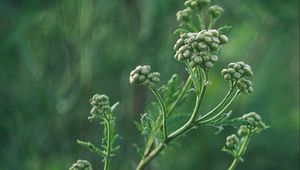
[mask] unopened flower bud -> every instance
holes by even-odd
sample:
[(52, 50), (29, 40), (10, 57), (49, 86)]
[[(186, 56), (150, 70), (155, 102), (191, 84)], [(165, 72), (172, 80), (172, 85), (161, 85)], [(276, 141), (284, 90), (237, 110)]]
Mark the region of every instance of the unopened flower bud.
[(130, 83), (134, 84), (143, 85), (151, 87), (154, 87), (156, 83), (158, 83), (160, 79), (159, 80), (160, 74), (157, 72), (151, 72), (151, 67), (149, 65), (145, 65), (143, 66), (137, 66), (131, 73), (129, 78), (130, 82)]
[(92, 170), (92, 165), (86, 160), (78, 160), (77, 162), (72, 165), (69, 169), (70, 170)]
[(224, 11), (223, 8), (219, 7), (221, 6), (214, 5), (210, 7), (208, 11), (212, 18), (218, 18), (223, 12)]
[(243, 125), (241, 126), (240, 127), (237, 133), (238, 133), (239, 136), (246, 136), (248, 134), (249, 130), (247, 126)]
[(226, 146), (231, 147), (232, 147), (239, 143), (239, 138), (234, 134), (231, 135), (226, 138)]
[(222, 44), (226, 44), (229, 40), (227, 36), (225, 35), (220, 35), (219, 39), (221, 43)]

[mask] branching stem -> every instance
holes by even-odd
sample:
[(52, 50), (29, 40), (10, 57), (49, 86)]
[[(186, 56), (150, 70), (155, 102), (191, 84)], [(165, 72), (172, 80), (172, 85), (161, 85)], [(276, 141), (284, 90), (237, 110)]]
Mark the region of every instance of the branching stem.
[(163, 130), (164, 140), (166, 140), (168, 136), (167, 133), (167, 124), (166, 117), (167, 111), (163, 100), (161, 96), (158, 92), (157, 89), (152, 89), (154, 88), (149, 87), (150, 91), (155, 95), (160, 105), (161, 111), (162, 109), (163, 118), (162, 122)]
[(230, 170), (235, 170), (236, 167), (238, 163), (241, 159), (241, 158), (244, 154), (247, 148), (250, 141), (251, 131), (251, 129), (245, 138), (244, 137), (243, 144), (242, 142), (240, 149), (239, 147), (239, 151), (236, 157), (233, 161), (229, 168), (227, 169)]

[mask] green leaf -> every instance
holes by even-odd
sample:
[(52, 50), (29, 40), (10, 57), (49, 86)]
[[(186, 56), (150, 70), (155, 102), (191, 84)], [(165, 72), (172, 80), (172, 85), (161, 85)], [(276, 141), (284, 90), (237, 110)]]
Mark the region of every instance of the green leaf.
[(92, 152), (93, 152), (103, 157), (104, 158), (108, 157), (106, 155), (106, 154), (93, 144), (92, 143), (79, 140), (77, 140), (77, 143), (86, 148)]
[(117, 102), (111, 106), (111, 112), (113, 112), (119, 104), (119, 102)]
[(218, 31), (222, 34), (226, 34), (230, 32), (232, 28), (232, 26), (225, 25), (223, 26), (219, 28), (218, 27)]

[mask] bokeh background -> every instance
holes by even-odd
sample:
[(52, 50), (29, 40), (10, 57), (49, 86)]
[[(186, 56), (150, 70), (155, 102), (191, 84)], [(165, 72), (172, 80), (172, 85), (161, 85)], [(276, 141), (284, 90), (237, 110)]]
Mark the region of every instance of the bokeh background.
[[(162, 82), (166, 82), (172, 74), (176, 73), (184, 77), (185, 73), (183, 65), (173, 59), (174, 52), (172, 48), (178, 36), (173, 34), (178, 25), (175, 14), (178, 10), (183, 8), (183, 0), (56, 0), (50, 1), (28, 0), (0, 0), (0, 7), (0, 169), (7, 170), (25, 169), (36, 170), (57, 170), (66, 169), (79, 158), (90, 160), (96, 170), (103, 166), (98, 157), (76, 144), (77, 138), (91, 141), (95, 143), (100, 142), (102, 130), (100, 126), (87, 120), (90, 107), (88, 101), (94, 93), (104, 93), (109, 95), (112, 101), (120, 101), (120, 105), (116, 112), (121, 148), (113, 163), (113, 170), (132, 170), (138, 160), (135, 144), (142, 145), (142, 139), (133, 122), (138, 121), (145, 108), (147, 101), (153, 99), (145, 89), (131, 86), (128, 82), (129, 71), (138, 64), (150, 64), (156, 70), (162, 73)], [(233, 25), (232, 31), (228, 34), (230, 41), (224, 48), (224, 53), (218, 64), (211, 73), (211, 84), (205, 102), (205, 109), (209, 109), (223, 97), (227, 90), (227, 85), (219, 72), (230, 62), (242, 60), (252, 65), (255, 72), (253, 79), (255, 92), (248, 96), (242, 96), (232, 106), (233, 113), (238, 116), (251, 111), (259, 112), (266, 123), (272, 127), (253, 139), (245, 156), (246, 162), (239, 165), (238, 169), (249, 170), (286, 170), (299, 169), (299, 0), (266, 0), (262, 1), (244, 0), (236, 0), (226, 1), (216, 0), (212, 3), (224, 6), (225, 12), (218, 24)], [(225, 137), (235, 130), (229, 128), (218, 135), (212, 134), (217, 130), (209, 127), (193, 131), (170, 147), (152, 163), (149, 169), (182, 170), (216, 170), (225, 169), (230, 163), (231, 157), (220, 151), (225, 142)]]

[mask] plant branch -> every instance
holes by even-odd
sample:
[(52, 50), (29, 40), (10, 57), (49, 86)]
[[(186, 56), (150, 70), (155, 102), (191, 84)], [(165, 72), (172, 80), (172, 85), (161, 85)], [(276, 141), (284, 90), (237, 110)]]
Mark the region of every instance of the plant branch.
[(238, 96), (240, 93), (240, 91), (238, 90), (228, 103), (224, 106), (224, 108), (215, 115), (212, 117), (208, 119), (200, 121), (201, 120), (197, 120), (198, 123), (201, 124), (213, 121), (219, 117), (229, 106)]
[(241, 159), (241, 158), (244, 154), (250, 141), (251, 131), (250, 129), (249, 131), (246, 137), (245, 137), (237, 155), (233, 161), (228, 169), (229, 170), (235, 170), (236, 167), (238, 163)]
[(154, 89), (150, 87), (149, 86), (150, 91), (155, 95), (160, 105), (161, 111), (162, 109), (163, 118), (162, 122), (163, 130), (164, 140), (166, 140), (168, 136), (167, 133), (167, 127), (166, 116), (167, 112), (164, 102), (162, 98), (156, 89)]

